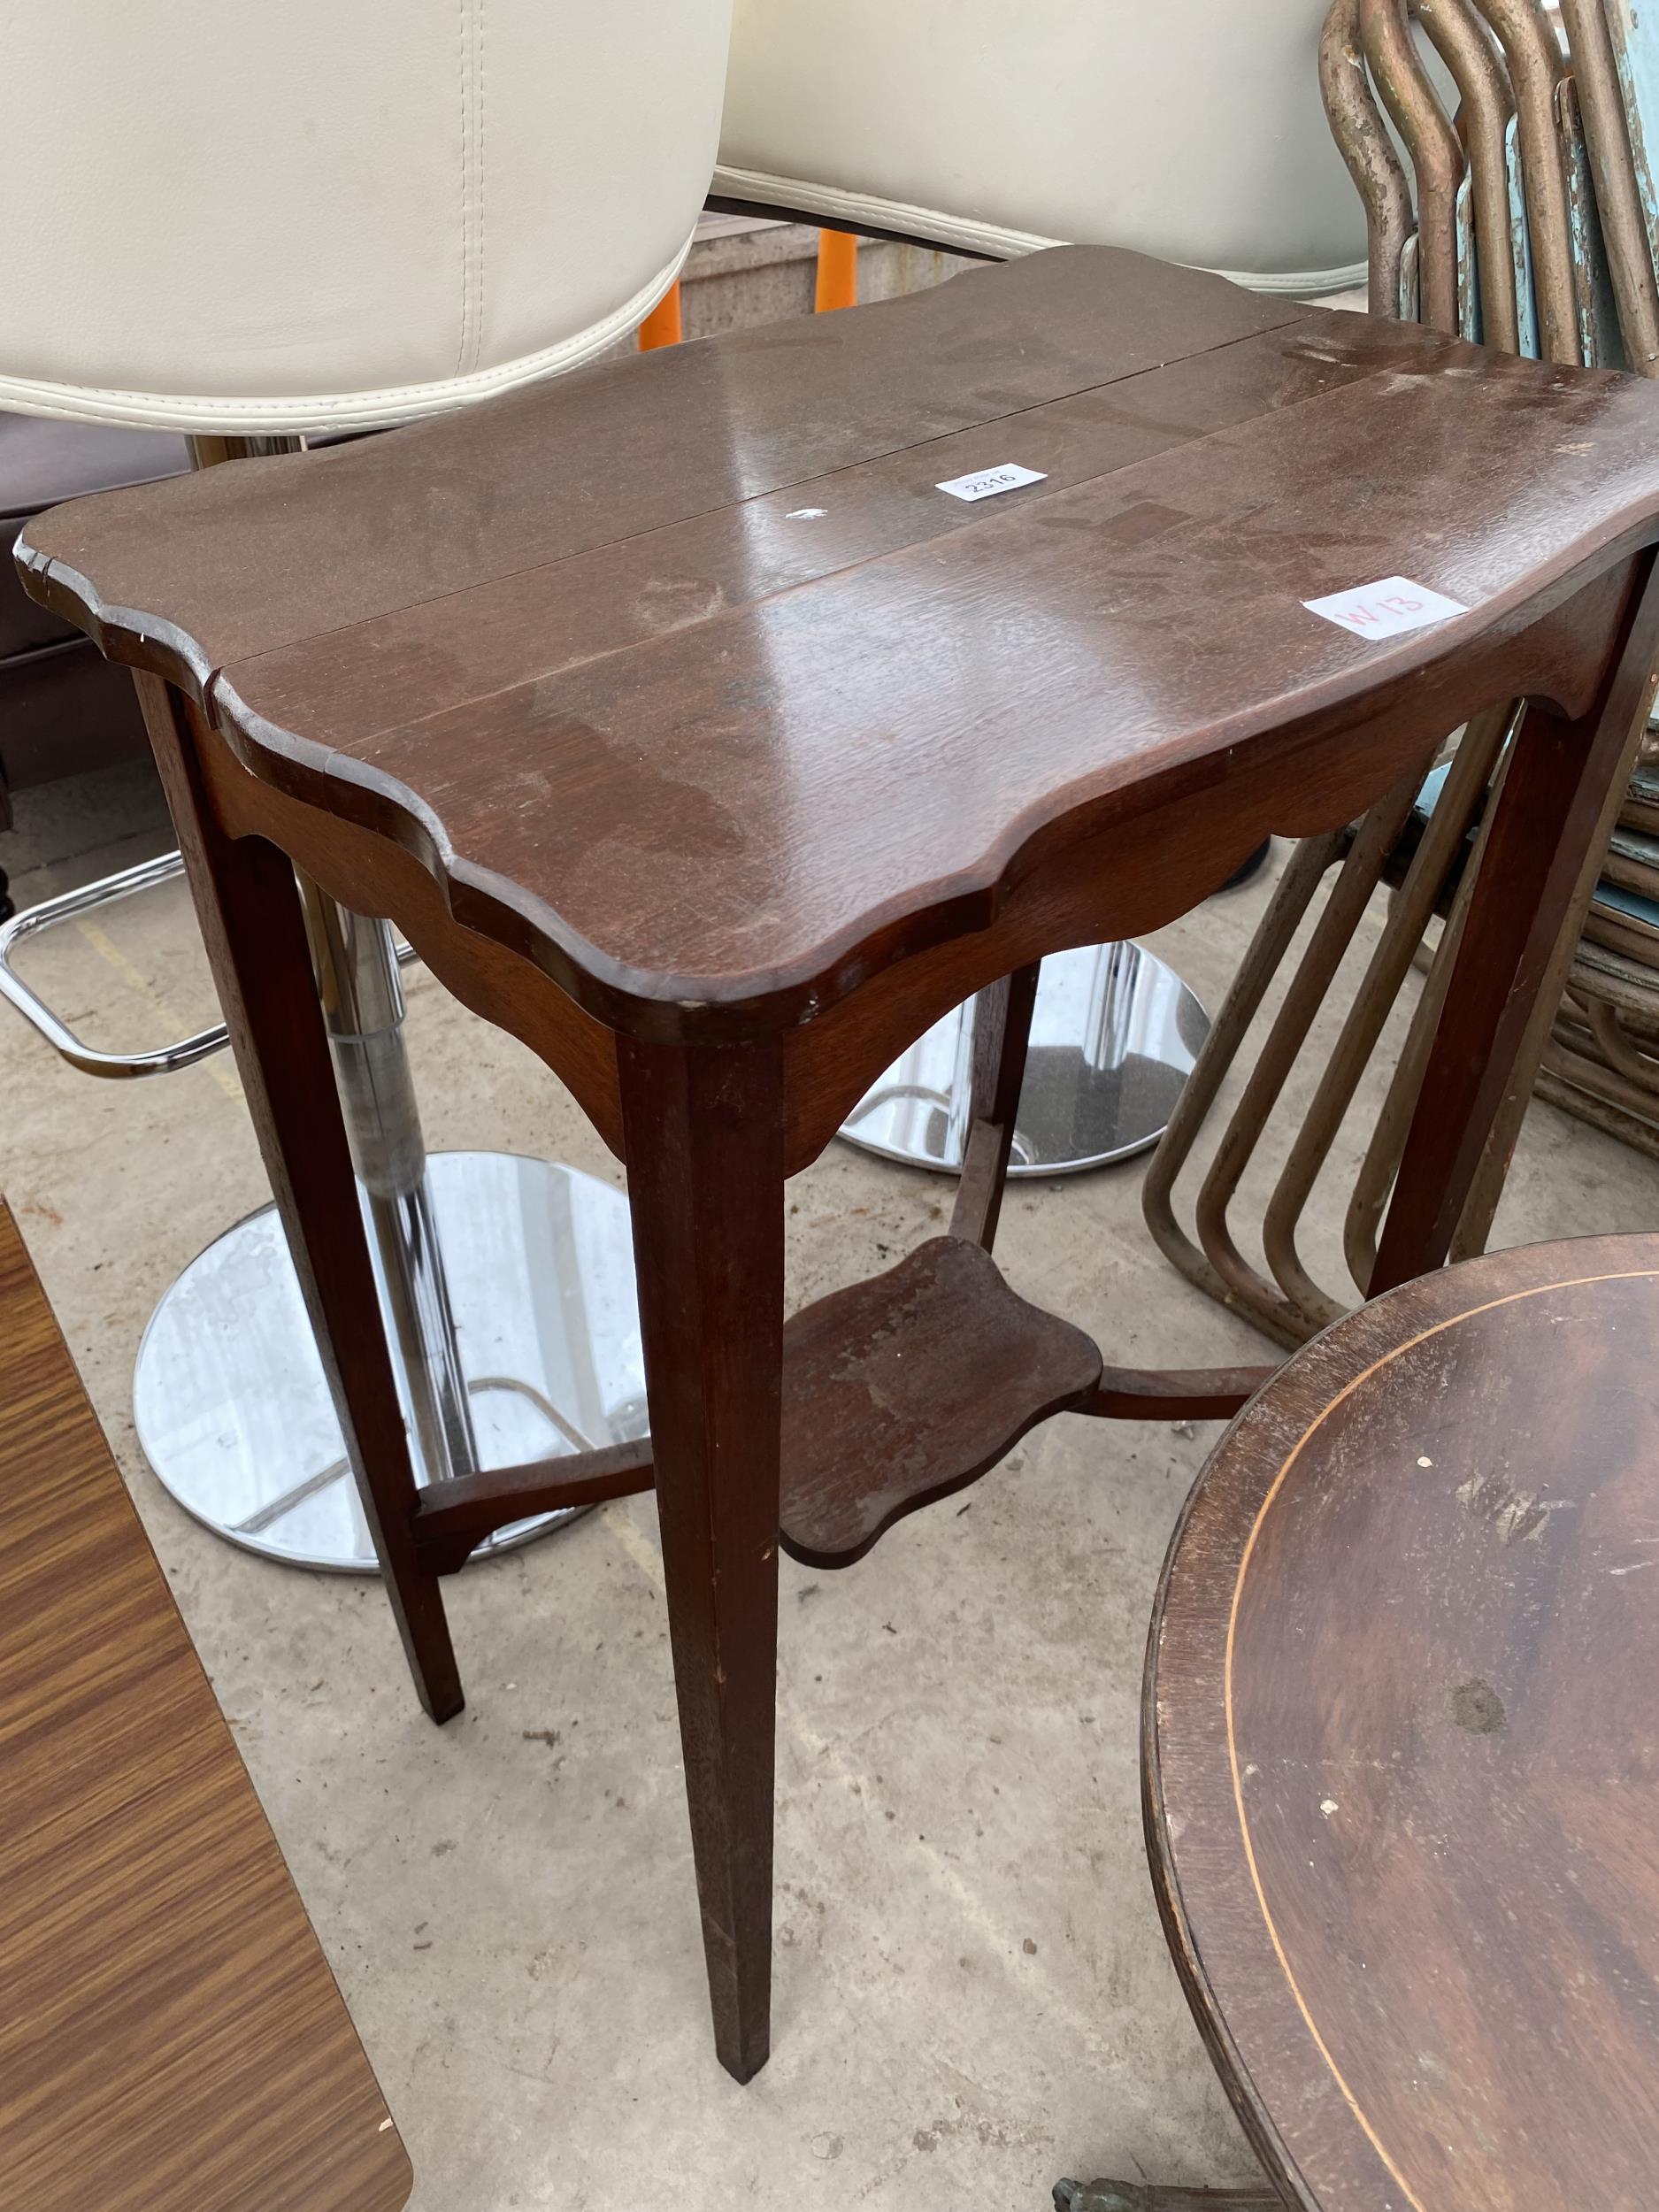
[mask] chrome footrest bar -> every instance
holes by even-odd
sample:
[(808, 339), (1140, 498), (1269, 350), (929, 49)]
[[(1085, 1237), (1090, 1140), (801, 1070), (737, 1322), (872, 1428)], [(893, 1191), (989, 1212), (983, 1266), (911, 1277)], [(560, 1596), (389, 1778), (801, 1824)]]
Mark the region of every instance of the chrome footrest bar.
[[(173, 1072), (190, 1066), (220, 1050), (229, 1040), (222, 1021), (164, 1048), (136, 1053), (108, 1053), (84, 1043), (19, 974), (12, 964), (12, 954), (26, 940), (105, 905), (173, 880), (183, 872), (182, 856), (174, 850), (32, 906), (0, 926), (0, 993), (67, 1063), (87, 1074), (115, 1079)], [(396, 949), (400, 966), (416, 958), (414, 949), (400, 939)]]

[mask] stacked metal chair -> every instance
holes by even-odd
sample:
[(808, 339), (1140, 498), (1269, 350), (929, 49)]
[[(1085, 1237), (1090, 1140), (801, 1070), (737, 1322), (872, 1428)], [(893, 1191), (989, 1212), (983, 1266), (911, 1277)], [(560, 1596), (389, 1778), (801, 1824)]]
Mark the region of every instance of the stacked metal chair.
[[(1454, 732), (1427, 782), (1408, 781), (1345, 833), (1301, 844), (1293, 852), (1146, 1179), (1143, 1210), (1159, 1247), (1188, 1278), (1286, 1345), (1306, 1340), (1366, 1294), (1385, 1210), (1481, 851), (1480, 828), (1519, 705)], [(1659, 376), (1659, 221), (1647, 148), (1659, 149), (1659, 36), (1632, 0), (1334, 0), (1324, 29), (1319, 67), (1327, 117), (1368, 214), (1370, 309), (1533, 357)], [(1532, 1092), (1659, 1157), (1659, 733), (1632, 741), (1630, 780), (1609, 807), (1604, 861), (1585, 879), (1540, 998), (1532, 1038), (1461, 1224), (1454, 1258), (1484, 1249), (1522, 1118)], [(1265, 1274), (1246, 1256), (1229, 1215), (1380, 886), (1391, 888), (1387, 914), (1260, 1217)], [(1314, 1279), (1302, 1220), (1414, 966), (1425, 979), (1346, 1202), (1342, 1243), (1349, 1282), (1333, 1288)], [(1197, 1183), (1190, 1234), (1176, 1217), (1175, 1188), (1294, 949), (1258, 1052)]]

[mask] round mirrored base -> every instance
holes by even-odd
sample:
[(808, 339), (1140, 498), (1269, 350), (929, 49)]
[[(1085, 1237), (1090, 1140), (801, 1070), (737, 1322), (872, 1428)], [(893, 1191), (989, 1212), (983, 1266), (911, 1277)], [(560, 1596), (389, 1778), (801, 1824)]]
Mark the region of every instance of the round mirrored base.
[[(337, 1571), (375, 1573), (377, 1563), (280, 1222), (269, 1206), (229, 1229), (189, 1265), (160, 1302), (139, 1348), (134, 1407), (140, 1444), (159, 1480), (185, 1509), (231, 1542), (288, 1563)], [(627, 1201), (615, 1187), (562, 1165), (509, 1155), (454, 1152), (430, 1156), (426, 1177), (481, 1467), (505, 1466), (636, 1438), (649, 1432)], [(473, 1556), (525, 1542), (578, 1517), (583, 1509), (565, 1509), (496, 1532)], [(429, 1479), (411, 1432), (418, 1482)]]
[[(1164, 963), (1130, 942), (1121, 942), (1053, 955), (1042, 963), (1010, 1169), (1010, 1176), (1053, 1176), (1076, 1172), (1130, 1158), (1160, 1138), (1210, 1028), (1209, 1018), (1195, 995)], [(841, 1138), (881, 1157), (944, 1172), (960, 1172), (967, 1133), (974, 1002), (972, 999), (946, 1016), (887, 1071), (840, 1129)]]

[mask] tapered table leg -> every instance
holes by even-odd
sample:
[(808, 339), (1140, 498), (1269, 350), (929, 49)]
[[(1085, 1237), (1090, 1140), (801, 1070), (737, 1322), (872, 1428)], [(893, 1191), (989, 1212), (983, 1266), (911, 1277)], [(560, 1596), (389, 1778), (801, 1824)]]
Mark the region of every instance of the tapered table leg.
[(1641, 557), (1631, 611), (1616, 659), (1595, 704), (1582, 719), (1571, 722), (1537, 705), (1530, 706), (1505, 778), (1402, 1160), (1369, 1289), (1372, 1296), (1445, 1263), (1493, 1125), (1522, 1051), (1532, 1008), (1582, 875), (1611, 830), (1654, 693), (1653, 670), (1659, 657), (1659, 571), (1648, 554)]
[(1033, 964), (978, 994), (972, 1026), (971, 1120), (956, 1201), (951, 1221), (951, 1233), (992, 1249), (999, 1220), (1026, 1062), (1041, 964)]
[(450, 1718), (465, 1702), (437, 1579), (418, 1562), (411, 1531), (417, 1486), (383, 1327), (326, 1033), (319, 1004), (301, 904), (291, 864), (276, 848), (257, 838), (230, 841), (219, 827), (204, 787), (196, 747), (195, 711), (157, 677), (140, 675), (138, 687), (242, 1081), (420, 1701), (435, 1720)]
[(737, 2080), (748, 2081), (765, 2062), (769, 2047), (784, 1235), (780, 1062), (775, 1047), (678, 1048), (626, 1041), (621, 1051), (622, 1099), (642, 1338), (670, 1624), (691, 1826), (718, 2056)]

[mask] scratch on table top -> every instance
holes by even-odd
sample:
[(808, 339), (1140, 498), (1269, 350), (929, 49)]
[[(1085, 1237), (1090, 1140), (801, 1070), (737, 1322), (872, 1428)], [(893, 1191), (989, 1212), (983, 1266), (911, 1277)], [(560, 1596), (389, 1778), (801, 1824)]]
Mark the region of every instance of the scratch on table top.
[(1506, 1546), (1523, 1540), (1540, 1541), (1550, 1520), (1550, 1509), (1533, 1493), (1516, 1493), (1497, 1476), (1479, 1474), (1469, 1478), (1455, 1492), (1456, 1500), (1474, 1517), (1490, 1523)]

